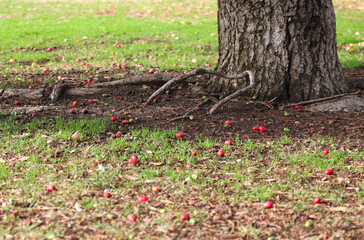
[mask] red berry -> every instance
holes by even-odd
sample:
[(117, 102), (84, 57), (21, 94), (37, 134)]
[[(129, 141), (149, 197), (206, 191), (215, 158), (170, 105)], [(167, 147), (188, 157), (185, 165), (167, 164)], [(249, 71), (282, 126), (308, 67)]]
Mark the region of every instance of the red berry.
[(186, 167), (187, 169), (191, 169), (192, 167), (192, 165), (191, 164), (187, 164)]
[(265, 127), (264, 126), (260, 126), (259, 128), (260, 132), (265, 133), (266, 131)]
[(70, 109), (69, 111), (71, 114), (75, 114), (75, 110), (74, 109)]
[(181, 138), (185, 135), (181, 132), (178, 132), (176, 135), (176, 138)]
[(315, 198), (313, 201), (313, 203), (318, 204), (322, 203), (321, 202), (321, 199), (319, 198)]
[(129, 121), (128, 120), (124, 120), (123, 119), (122, 124), (129, 124)]
[(52, 48), (47, 48), (47, 51), (50, 51), (48, 52), (52, 51)]
[(152, 189), (153, 192), (159, 192), (160, 190), (160, 188), (156, 186), (153, 186)]
[(103, 194), (103, 198), (111, 198), (112, 196), (112, 194), (110, 193), (104, 192)]
[(137, 155), (134, 155), (134, 154), (129, 157), (132, 159), (136, 159), (137, 160), (138, 159)]
[(130, 158), (128, 161), (129, 164), (138, 164), (138, 160), (136, 159)]
[(232, 141), (230, 140), (226, 140), (225, 143), (225, 145), (232, 145)]
[(129, 216), (125, 219), (129, 222), (136, 222), (136, 218), (137, 219), (135, 215), (131, 215)]
[(91, 103), (95, 103), (95, 100), (91, 99), (89, 99), (88, 102)]
[(228, 119), (225, 123), (225, 125), (231, 125), (233, 123), (229, 120)]
[(299, 110), (303, 109), (302, 108), (302, 106), (300, 105), (296, 105), (294, 108), (294, 109)]
[(223, 150), (219, 150), (218, 152), (218, 156), (221, 157), (222, 157), (226, 154), (225, 153)]
[(199, 151), (198, 150), (194, 150), (192, 153), (193, 156), (197, 156), (199, 153)]
[(113, 122), (118, 121), (118, 118), (116, 117), (111, 117), (111, 121)]
[(10, 215), (10, 217), (14, 218), (18, 217), (19, 213), (17, 212), (11, 212)]
[(182, 221), (185, 221), (190, 219), (190, 215), (186, 213), (182, 215), (181, 218)]
[(98, 162), (94, 161), (90, 164), (94, 167), (97, 166), (98, 166)]
[(148, 201), (148, 197), (144, 196), (140, 196), (138, 199), (138, 203), (139, 201), (140, 203)]
[(20, 101), (15, 101), (15, 105), (20, 105)]
[(323, 151), (323, 154), (326, 155), (329, 153), (329, 149), (325, 148)]
[(332, 169), (328, 169), (326, 170), (325, 171), (325, 175), (333, 175), (333, 173), (334, 173)]
[(253, 129), (255, 131), (260, 131), (260, 128), (258, 126), (254, 126)]
[(73, 102), (73, 107), (76, 107), (78, 104), (78, 102), (76, 101)]
[(123, 135), (119, 132), (115, 134), (116, 139), (117, 138), (119, 138)]
[(56, 188), (54, 185), (50, 184), (51, 185), (48, 185), (46, 189), (47, 189), (48, 192), (50, 192), (57, 189)]
[(271, 201), (267, 201), (263, 203), (263, 207), (264, 209), (268, 209), (273, 207), (273, 203)]

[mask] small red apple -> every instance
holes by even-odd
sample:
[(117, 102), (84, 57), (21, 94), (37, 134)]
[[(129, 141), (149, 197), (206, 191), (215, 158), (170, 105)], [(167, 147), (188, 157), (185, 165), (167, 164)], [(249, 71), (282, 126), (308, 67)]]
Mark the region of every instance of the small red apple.
[(218, 152), (218, 156), (221, 157), (222, 157), (226, 154), (225, 153), (223, 150), (219, 150)]
[(15, 218), (19, 216), (19, 213), (17, 212), (11, 212), (10, 215), (10, 217)]
[(186, 221), (187, 219), (187, 222), (190, 218), (190, 215), (186, 213), (182, 215), (181, 218), (182, 221)]
[(231, 125), (233, 123), (229, 120), (228, 119), (225, 123), (225, 125)]
[(73, 102), (73, 107), (76, 107), (78, 104), (78, 102), (76, 101)]
[(136, 159), (130, 158), (128, 161), (129, 164), (138, 164), (138, 160)]
[(192, 153), (193, 156), (197, 156), (199, 153), (199, 151), (198, 150), (194, 150)]
[(48, 52), (52, 51), (52, 48), (47, 48), (47, 51), (50, 51)]
[(208, 63), (204, 65), (207, 67), (211, 67), (211, 65), (212, 64)]
[(266, 131), (265, 127), (264, 126), (260, 126), (259, 128), (260, 132), (265, 133)]
[(137, 155), (134, 154), (129, 157), (132, 159), (136, 159), (137, 160), (138, 159)]
[(329, 149), (325, 148), (323, 151), (323, 154), (326, 155), (329, 153)]
[(326, 170), (325, 171), (325, 175), (333, 175), (333, 173), (334, 173), (332, 169), (328, 169)]
[(260, 131), (260, 128), (258, 126), (254, 126), (253, 129), (253, 131)]
[(140, 196), (139, 198), (138, 196), (138, 202), (140, 203), (148, 201), (148, 197), (144, 196)]
[(300, 105), (296, 105), (294, 108), (294, 109), (299, 110), (303, 109), (302, 108), (302, 106)]
[(50, 192), (57, 189), (56, 188), (54, 185), (50, 184), (46, 187), (46, 188), (48, 192)]
[(273, 203), (271, 201), (267, 201), (263, 203), (263, 207), (264, 209), (268, 209), (273, 207)]
[(232, 145), (232, 141), (230, 140), (226, 140), (225, 143), (225, 145)]
[(176, 135), (176, 138), (181, 138), (185, 135), (181, 132), (178, 132)]
[(136, 222), (137, 219), (135, 215), (131, 215), (127, 217), (126, 220), (126, 221), (131, 222)]
[(47, 72), (51, 70), (49, 68), (45, 68), (44, 67), (43, 72)]
[(15, 105), (20, 105), (21, 104), (20, 101), (15, 101)]
[(160, 188), (156, 186), (153, 186), (152, 189), (153, 192), (159, 192), (160, 190)]
[(113, 122), (118, 121), (118, 118), (116, 117), (111, 117), (111, 121)]
[(111, 198), (112, 196), (112, 194), (107, 192), (104, 192), (103, 194), (103, 198)]
[(93, 59), (95, 57), (91, 56), (90, 55), (89, 59)]
[(313, 201), (313, 203), (318, 204), (322, 203), (321, 202), (321, 199), (317, 197), (317, 199), (316, 197)]
[(122, 124), (129, 124), (129, 120), (124, 120), (123, 119)]

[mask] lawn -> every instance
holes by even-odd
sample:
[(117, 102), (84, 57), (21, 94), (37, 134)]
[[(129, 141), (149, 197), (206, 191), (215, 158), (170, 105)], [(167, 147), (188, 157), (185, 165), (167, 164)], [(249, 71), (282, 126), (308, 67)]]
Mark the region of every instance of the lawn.
[[(190, 91), (201, 86), (191, 80), (171, 89), (151, 106), (143, 108), (142, 104), (158, 86), (129, 86), (75, 99), (63, 99), (54, 105), (47, 100), (0, 99), (0, 152), (0, 236), (5, 239), (292, 239), (360, 239), (364, 234), (364, 189), (363, 113), (318, 113), (299, 108), (280, 109), (250, 98), (238, 98), (212, 116), (207, 116), (204, 104), (186, 119), (171, 121), (209, 98), (205, 93)], [(212, 0), (194, 1), (188, 0), (106, 1), (53, 1), (49, 0), (27, 1), (1, 0), (0, 6), (0, 88), (8, 87), (39, 88), (64, 81), (76, 85), (82, 85), (87, 79), (104, 81), (151, 71), (185, 71), (198, 67), (214, 69), (218, 54), (216, 15), (216, 2)], [(363, 66), (364, 15), (359, 1), (335, 1), (339, 55), (343, 67), (353, 69)], [(32, 112), (6, 111), (16, 100), (23, 106), (50, 106), (51, 110)]]

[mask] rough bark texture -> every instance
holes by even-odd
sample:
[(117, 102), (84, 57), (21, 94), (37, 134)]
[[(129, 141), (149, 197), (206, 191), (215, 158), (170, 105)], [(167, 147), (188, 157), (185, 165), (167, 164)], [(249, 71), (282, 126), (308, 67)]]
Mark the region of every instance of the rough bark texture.
[[(336, 37), (336, 27), (334, 9), (331, 1), (309, 0), (305, 1), (293, 0), (286, 1), (274, 0), (218, 0), (219, 11), (218, 15), (219, 37), (219, 61), (217, 71), (228, 74), (237, 74), (250, 69), (255, 75), (257, 86), (254, 92), (260, 99), (271, 99), (276, 97), (280, 100), (288, 100), (292, 102), (308, 100), (346, 92), (347, 88), (337, 54)], [(214, 77), (210, 82), (210, 90), (217, 91), (230, 92), (248, 85), (247, 81), (230, 80)]]

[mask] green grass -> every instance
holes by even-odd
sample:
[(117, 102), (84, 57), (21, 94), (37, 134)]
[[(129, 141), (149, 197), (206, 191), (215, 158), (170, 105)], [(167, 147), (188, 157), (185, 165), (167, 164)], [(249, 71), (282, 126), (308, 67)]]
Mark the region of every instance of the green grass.
[[(326, 212), (326, 208), (314, 209), (310, 200), (317, 196), (334, 206), (343, 206), (343, 200), (337, 195), (344, 191), (347, 179), (351, 179), (350, 186), (362, 188), (362, 182), (356, 176), (364, 173), (360, 163), (364, 156), (362, 151), (346, 151), (332, 148), (328, 155), (322, 155), (323, 148), (337, 142), (334, 138), (313, 137), (304, 143), (284, 135), (279, 139), (268, 142), (252, 140), (243, 140), (237, 135), (232, 146), (225, 146), (221, 139), (214, 140), (200, 136), (189, 139), (174, 139), (178, 129), (165, 130), (144, 128), (138, 129), (131, 129), (120, 138), (109, 137), (108, 132), (117, 132), (116, 127), (107, 119), (66, 120), (58, 117), (54, 120), (42, 119), (29, 123), (17, 121), (17, 116), (12, 116), (2, 116), (0, 130), (0, 179), (3, 184), (0, 200), (10, 204), (3, 205), (1, 211), (3, 216), (7, 216), (13, 211), (19, 211), (22, 219), (31, 219), (37, 224), (47, 212), (38, 209), (49, 208), (57, 211), (57, 219), (63, 219), (62, 215), (73, 209), (73, 205), (78, 202), (83, 209), (72, 221), (76, 231), (83, 219), (87, 218), (95, 232), (101, 231), (111, 236), (135, 233), (136, 229), (129, 229), (127, 225), (121, 225), (114, 221), (107, 221), (109, 214), (119, 222), (132, 213), (141, 218), (152, 218), (153, 225), (160, 228), (178, 225), (179, 221), (175, 219), (187, 212), (200, 221), (208, 223), (207, 218), (202, 216), (210, 213), (196, 207), (200, 201), (206, 203), (227, 201), (234, 205), (243, 202), (248, 205), (283, 197), (283, 201), (277, 201), (277, 209), (287, 211), (293, 207), (305, 212), (316, 211)], [(52, 218), (45, 224), (32, 228), (8, 228), (1, 224), (3, 232), (10, 234), (25, 234), (25, 236), (46, 237), (50, 234), (61, 236), (73, 233), (65, 225), (54, 222), (56, 218)], [(353, 207), (361, 204), (363, 191), (346, 192), (346, 201), (350, 201)], [(134, 205), (136, 198), (143, 194), (150, 198), (151, 204)], [(139, 158), (139, 165), (131, 167), (127, 162), (131, 154), (137, 154)], [(322, 182), (326, 168), (334, 169), (335, 175)], [(55, 185), (58, 191), (47, 193), (44, 187), (51, 183)], [(226, 156), (222, 158), (210, 149), (224, 149)], [(21, 221), (6, 218), (7, 225), (17, 226)], [(91, 165), (94, 160), (108, 170), (101, 171)], [(112, 199), (103, 199), (101, 194), (105, 191), (113, 194)], [(162, 189), (160, 193), (151, 193), (151, 186), (158, 186)], [(79, 130), (81, 137), (75, 141), (71, 134)], [(138, 227), (145, 231), (151, 226), (142, 224)], [(191, 156), (194, 149), (200, 150), (198, 156)], [(30, 204), (29, 209), (23, 209), (21, 204)], [(164, 216), (158, 212), (162, 209), (168, 210)], [(164, 201), (171, 202), (165, 207), (159, 203)], [(80, 232), (75, 232), (75, 236), (86, 237)], [(193, 165), (191, 169), (184, 167), (189, 163)], [(353, 221), (355, 215), (349, 217)], [(48, 231), (50, 225), (53, 232)]]
[[(180, 70), (188, 70), (195, 67), (205, 67), (206, 62), (212, 64), (211, 68), (215, 67), (218, 54), (217, 27), (216, 14), (217, 9), (216, 2), (212, 0), (204, 1), (198, 4), (192, 1), (142, 1), (115, 1), (93, 2), (88, 4), (78, 1), (42, 1), (41, 8), (39, 3), (28, 1), (0, 1), (0, 36), (7, 36), (0, 39), (0, 52), (1, 74), (20, 73), (41, 73), (46, 66), (53, 72), (59, 75), (69, 72), (71, 68), (76, 71), (97, 72), (116, 69), (115, 64), (120, 63), (127, 64), (135, 74), (154, 68), (157, 71)], [(337, 14), (337, 20), (338, 46), (344, 46), (348, 44), (362, 42), (364, 33), (363, 14), (341, 10)], [(339, 54), (343, 68), (356, 68), (364, 65), (363, 58), (363, 46), (354, 49), (340, 49)], [(81, 62), (86, 62), (90, 67), (85, 67)], [(108, 10), (112, 14), (101, 14)], [(123, 47), (117, 47), (117, 43), (122, 43)], [(35, 50), (29, 50), (31, 46), (35, 46)], [(121, 70), (114, 74), (124, 74)], [(198, 44), (204, 47), (198, 50)], [(48, 52), (47, 48), (52, 48), (52, 52)], [(23, 46), (23, 50), (17, 49)], [(103, 40), (103, 44), (98, 43)], [(35, 62), (35, 66), (30, 65)]]

